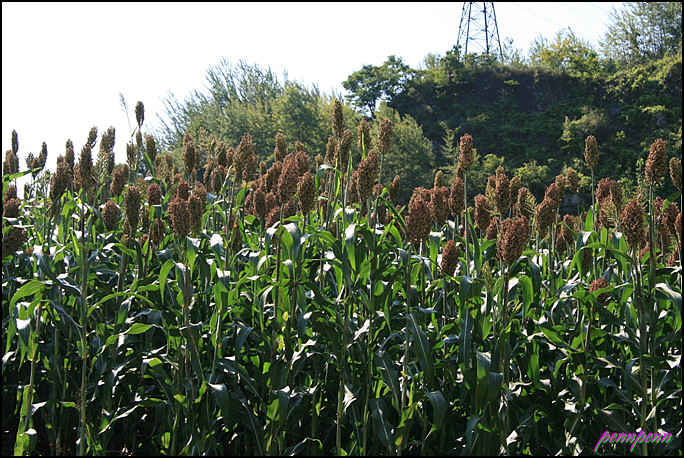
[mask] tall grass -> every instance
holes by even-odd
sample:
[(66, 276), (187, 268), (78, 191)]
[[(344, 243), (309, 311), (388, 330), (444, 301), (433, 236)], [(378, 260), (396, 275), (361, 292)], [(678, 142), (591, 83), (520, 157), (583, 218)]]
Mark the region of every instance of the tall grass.
[[(248, 136), (228, 155), (211, 150), (202, 185), (195, 177), (201, 165), (186, 157), (188, 182), (148, 145), (131, 143), (129, 175), (118, 193), (107, 174), (84, 175), (89, 168), (60, 158), (61, 172), (38, 174), (20, 203), (11, 187), (23, 173), (12, 167), (3, 177), (3, 454), (226, 454), (259, 455), (572, 454), (591, 453), (603, 431), (672, 433), (672, 441), (635, 448), (642, 454), (677, 454), (681, 444), (681, 259), (670, 255), (681, 246), (667, 220), (643, 211), (636, 221), (622, 207), (621, 229), (601, 223), (596, 204), (575, 219), (560, 220), (551, 196), (534, 211), (511, 197), (511, 210), (489, 201), (499, 225), (493, 236), (477, 224), (463, 188), (464, 209), (452, 209), (454, 218), (439, 225), (437, 191), (418, 190), (411, 209), (395, 208), (385, 186), (371, 192), (380, 174), (366, 138), (360, 140), (364, 160), (353, 172), (346, 149), (351, 143), (338, 112), (328, 162), (312, 171), (308, 153), (277, 153), (280, 164), (258, 173)], [(464, 188), (472, 137), (462, 139)], [(597, 452), (627, 454), (628, 444), (605, 444)], [(642, 210), (653, 207), (653, 192), (632, 198)], [(378, 151), (388, 154), (390, 129), (386, 124)], [(160, 202), (149, 202), (147, 187), (159, 185)], [(296, 184), (307, 172), (314, 174), (313, 189)], [(199, 217), (189, 209), (193, 194), (202, 202)], [(142, 200), (137, 208), (127, 197), (135, 186)], [(427, 233), (415, 234), (422, 217), (428, 218)], [(308, 192), (314, 193), (317, 204), (308, 205)], [(665, 201), (675, 207), (679, 192)]]

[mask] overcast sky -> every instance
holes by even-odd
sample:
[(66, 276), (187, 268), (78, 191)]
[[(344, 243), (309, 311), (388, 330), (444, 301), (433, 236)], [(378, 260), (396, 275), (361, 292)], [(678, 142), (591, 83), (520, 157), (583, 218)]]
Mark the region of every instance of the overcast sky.
[[(144, 132), (152, 132), (159, 124), (158, 115), (163, 115), (163, 100), (171, 92), (181, 101), (194, 90), (203, 90), (207, 69), (225, 58), (233, 64), (240, 60), (273, 71), (282, 83), (285, 70), (289, 78), (309, 86), (316, 85), (325, 94), (346, 94), (341, 83), (365, 64), (381, 65), (390, 54), (400, 57), (412, 68), (418, 68), (428, 53), (444, 54), (456, 44), (464, 4), (459, 2), (437, 3), (196, 3), (23, 3), (2, 2), (2, 152), (11, 148), (11, 131), (18, 131), (20, 170), (26, 170), (25, 158), (29, 151), (37, 155), (44, 140), (48, 146), (48, 168), (54, 171), (57, 156), (64, 153), (66, 139), (72, 139), (77, 157), (92, 126), (98, 127), (98, 137), (110, 126), (116, 127), (116, 161), (125, 162), (125, 147), (130, 135), (129, 123), (120, 103), (120, 92), (128, 102), (131, 127), (135, 124), (134, 106), (140, 100), (145, 106)], [(538, 3), (494, 2), (500, 40), (510, 39), (526, 56), (530, 45), (537, 35), (551, 40), (560, 29), (569, 27), (579, 37), (597, 46), (607, 27), (613, 7), (621, 8), (622, 2), (590, 2)]]

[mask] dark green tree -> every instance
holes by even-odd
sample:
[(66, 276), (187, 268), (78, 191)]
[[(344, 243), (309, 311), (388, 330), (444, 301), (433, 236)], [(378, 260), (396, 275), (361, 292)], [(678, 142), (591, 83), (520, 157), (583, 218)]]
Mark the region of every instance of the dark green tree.
[(390, 100), (402, 90), (404, 85), (410, 78), (414, 71), (399, 58), (391, 54), (382, 66), (365, 65), (359, 70), (351, 74), (342, 84), (344, 88), (352, 94), (348, 99), (361, 109), (367, 109), (371, 117), (374, 116), (377, 104), (382, 100)]

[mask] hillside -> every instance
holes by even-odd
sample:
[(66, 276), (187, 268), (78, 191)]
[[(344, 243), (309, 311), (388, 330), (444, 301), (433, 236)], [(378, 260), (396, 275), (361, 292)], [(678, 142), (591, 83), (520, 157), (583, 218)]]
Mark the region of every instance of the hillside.
[[(637, 176), (652, 142), (658, 137), (667, 141), (668, 155), (681, 157), (682, 61), (680, 56), (665, 58), (645, 66), (592, 79), (576, 77), (542, 68), (522, 68), (497, 64), (480, 65), (462, 69), (456, 74), (441, 78), (430, 71), (419, 71), (389, 103), (399, 114), (412, 116), (423, 129), (425, 135), (434, 145), (437, 168), (449, 168), (452, 161), (443, 154), (446, 128), (453, 129), (456, 138), (470, 132), (481, 159), (492, 153), (504, 159), (504, 165), (510, 172), (536, 160), (536, 165), (547, 166), (550, 177), (560, 173), (564, 166), (571, 166), (584, 173), (590, 173), (583, 163), (584, 140), (589, 135), (595, 135), (599, 143), (601, 159), (595, 174), (619, 180), (629, 191), (638, 185)], [(664, 188), (659, 192), (669, 195), (674, 189)]]

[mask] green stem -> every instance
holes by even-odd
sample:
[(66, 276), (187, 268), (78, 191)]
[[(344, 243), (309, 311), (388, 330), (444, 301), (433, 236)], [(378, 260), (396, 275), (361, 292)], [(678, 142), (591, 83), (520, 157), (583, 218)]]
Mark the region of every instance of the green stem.
[(463, 220), (465, 235), (465, 254), (466, 258), (465, 269), (465, 274), (467, 278), (469, 271), (469, 261), (468, 238), (468, 224), (467, 201), (467, 188), (466, 183), (467, 173), (468, 172), (464, 171), (463, 183), (464, 187), (464, 216)]

